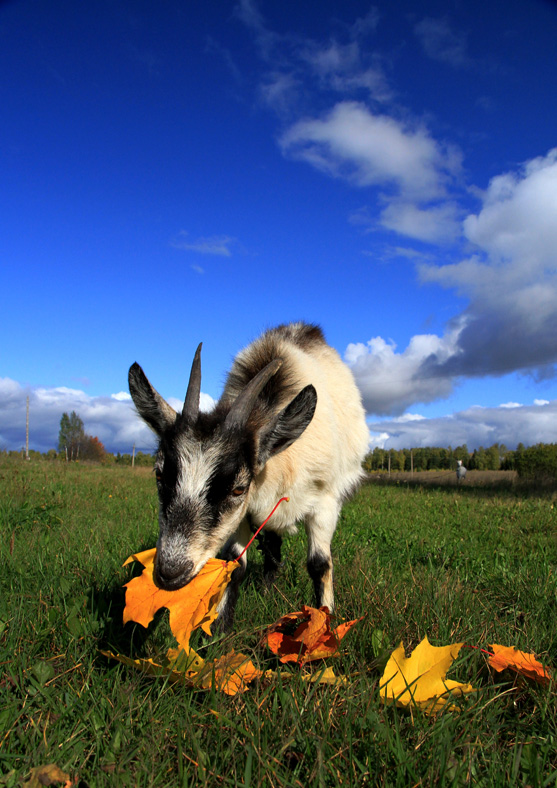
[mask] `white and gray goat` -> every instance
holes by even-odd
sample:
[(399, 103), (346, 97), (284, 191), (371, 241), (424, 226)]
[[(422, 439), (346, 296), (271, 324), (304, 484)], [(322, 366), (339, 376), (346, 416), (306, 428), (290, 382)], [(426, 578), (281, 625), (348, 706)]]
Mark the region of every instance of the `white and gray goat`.
[[(297, 522), (303, 520), (308, 539), (307, 568), (315, 588), (316, 604), (334, 608), (333, 571), (330, 545), (342, 504), (362, 477), (361, 463), (368, 447), (368, 431), (361, 399), (350, 370), (326, 342), (319, 326), (293, 322), (268, 331), (238, 354), (229, 373), (221, 399), (210, 413), (200, 412), (201, 344), (196, 351), (182, 413), (177, 413), (151, 385), (137, 362), (131, 366), (128, 386), (138, 413), (160, 438), (155, 467), (160, 504), (158, 540), (154, 576), (157, 586), (172, 591), (187, 584), (210, 558), (220, 552), (228, 561), (238, 557), (251, 537), (252, 530), (264, 520), (281, 496), (290, 498), (275, 513), (264, 529), (264, 572), (266, 583), (271, 584), (281, 559), (282, 534), (295, 532)], [(247, 568), (244, 554), (221, 603), (219, 618), (223, 629), (231, 626), (240, 583)]]

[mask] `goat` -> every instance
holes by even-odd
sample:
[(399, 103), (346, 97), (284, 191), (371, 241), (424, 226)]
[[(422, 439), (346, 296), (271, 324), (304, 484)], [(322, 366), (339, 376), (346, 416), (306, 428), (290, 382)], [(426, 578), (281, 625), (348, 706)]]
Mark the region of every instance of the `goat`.
[[(219, 550), (226, 560), (237, 559), (249, 540), (251, 533), (280, 498), (288, 495), (289, 503), (280, 507), (265, 527), (266, 556), (264, 562), (265, 581), (270, 586), (281, 560), (282, 534), (296, 532), (296, 523), (303, 520), (307, 536), (307, 569), (314, 586), (317, 606), (334, 607), (332, 559), (330, 545), (343, 501), (363, 477), (361, 464), (368, 447), (369, 436), (361, 399), (350, 370), (327, 343), (319, 327), (301, 322), (281, 325), (268, 331), (236, 355), (219, 401), (210, 413), (199, 411), (201, 377), (200, 344), (195, 354), (183, 409), (179, 415), (151, 385), (137, 362), (129, 370), (129, 389), (137, 411), (160, 439), (154, 467), (159, 495), (159, 533), (154, 572), (155, 584), (168, 591), (183, 587)], [(247, 567), (244, 554), (219, 607), (219, 626), (228, 630), (232, 624), (238, 591)]]

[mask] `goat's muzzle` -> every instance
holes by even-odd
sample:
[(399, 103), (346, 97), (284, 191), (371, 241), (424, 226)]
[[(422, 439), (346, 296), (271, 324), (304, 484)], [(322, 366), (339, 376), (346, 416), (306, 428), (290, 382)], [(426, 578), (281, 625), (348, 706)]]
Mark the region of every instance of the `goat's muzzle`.
[(192, 561), (188, 560), (176, 566), (175, 564), (162, 565), (156, 556), (153, 578), (156, 586), (161, 589), (168, 591), (174, 591), (180, 589), (192, 580), (194, 576), (194, 565)]

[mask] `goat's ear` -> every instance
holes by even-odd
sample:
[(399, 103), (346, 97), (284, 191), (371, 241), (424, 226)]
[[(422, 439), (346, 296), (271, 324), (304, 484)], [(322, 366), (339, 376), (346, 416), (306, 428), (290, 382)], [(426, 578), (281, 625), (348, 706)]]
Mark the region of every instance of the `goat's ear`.
[(135, 362), (130, 368), (128, 377), (130, 394), (139, 414), (143, 419), (156, 433), (160, 437), (163, 431), (174, 423), (177, 417), (177, 413), (160, 395), (152, 386), (139, 365)]
[(312, 385), (308, 385), (266, 426), (262, 428), (259, 434), (257, 463), (261, 469), (270, 457), (286, 449), (301, 436), (313, 418), (317, 402), (317, 394), (315, 389)]

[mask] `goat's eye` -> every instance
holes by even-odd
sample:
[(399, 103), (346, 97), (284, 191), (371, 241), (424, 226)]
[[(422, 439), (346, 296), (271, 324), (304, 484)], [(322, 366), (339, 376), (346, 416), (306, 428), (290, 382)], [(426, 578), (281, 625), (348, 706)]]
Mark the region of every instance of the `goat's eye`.
[(246, 486), (238, 486), (234, 488), (233, 489), (231, 493), (233, 496), (238, 497), (244, 494), (246, 490)]

